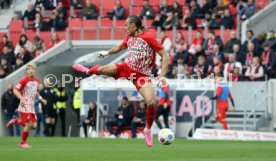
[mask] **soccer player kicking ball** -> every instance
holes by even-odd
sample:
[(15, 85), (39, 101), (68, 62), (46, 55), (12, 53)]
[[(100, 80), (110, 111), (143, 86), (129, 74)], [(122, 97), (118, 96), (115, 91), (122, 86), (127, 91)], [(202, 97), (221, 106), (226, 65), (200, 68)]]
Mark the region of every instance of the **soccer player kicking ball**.
[(228, 110), (229, 105), (228, 104), (229, 97), (232, 104), (234, 111), (236, 111), (236, 110), (233, 98), (230, 92), (229, 87), (227, 83), (228, 82), (223, 82), (223, 77), (219, 77), (219, 76), (215, 78), (217, 85), (216, 92), (216, 96), (209, 99), (213, 100), (217, 100), (217, 106), (216, 121), (220, 122), (223, 126), (223, 127), (226, 131), (228, 129), (228, 125), (226, 119), (226, 113)]
[(35, 98), (38, 97), (40, 101), (44, 104), (48, 103), (40, 96), (39, 95), (37, 89), (38, 91), (39, 78), (35, 77), (36, 67), (34, 64), (28, 64), (25, 70), (26, 76), (21, 79), (15, 88), (14, 91), (15, 96), (20, 100), (20, 102), (18, 110), (20, 114), (21, 119), (15, 117), (8, 122), (7, 126), (10, 126), (15, 123), (20, 125), (24, 127), (22, 133), (22, 138), (20, 143), (20, 147), (25, 148), (30, 148), (31, 146), (26, 143), (27, 137), (28, 139), (29, 132), (31, 129), (35, 129), (37, 125), (37, 121), (35, 112), (34, 107)]
[(150, 79), (151, 70), (155, 62), (156, 52), (162, 57), (162, 66), (161, 73), (158, 77), (159, 82), (160, 81), (164, 80), (165, 75), (167, 72), (169, 58), (162, 45), (160, 45), (152, 34), (144, 30), (144, 28), (142, 25), (141, 19), (137, 16), (132, 15), (127, 18), (126, 23), (126, 30), (127, 36), (123, 42), (113, 47), (108, 51), (102, 52), (98, 57), (103, 58), (109, 55), (117, 53), (127, 48), (130, 55), (125, 61), (119, 64), (111, 64), (103, 66), (99, 65), (94, 66), (89, 69), (85, 67), (75, 63), (72, 67), (76, 71), (92, 75), (94, 74), (101, 75), (106, 75), (114, 77), (115, 79), (124, 78), (130, 79), (145, 100), (147, 105), (146, 118), (146, 126), (144, 132), (147, 147), (152, 147), (153, 143), (152, 138), (151, 128), (154, 120), (156, 109), (155, 98), (155, 94), (153, 86)]

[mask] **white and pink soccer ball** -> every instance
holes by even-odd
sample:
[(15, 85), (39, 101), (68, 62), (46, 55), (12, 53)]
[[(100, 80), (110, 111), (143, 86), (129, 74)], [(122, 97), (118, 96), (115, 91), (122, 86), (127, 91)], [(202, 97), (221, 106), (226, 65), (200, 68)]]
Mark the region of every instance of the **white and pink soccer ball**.
[(165, 129), (161, 129), (158, 134), (158, 141), (164, 145), (170, 145), (173, 141), (175, 137), (174, 133), (171, 129), (163, 128)]

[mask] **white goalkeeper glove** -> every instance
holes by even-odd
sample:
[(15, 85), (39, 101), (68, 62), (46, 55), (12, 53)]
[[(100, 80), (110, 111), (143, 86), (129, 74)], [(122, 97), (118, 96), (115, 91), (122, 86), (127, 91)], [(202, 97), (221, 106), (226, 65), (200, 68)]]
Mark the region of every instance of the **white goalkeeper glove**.
[(104, 51), (100, 52), (99, 56), (97, 57), (102, 58), (103, 58), (109, 55), (109, 51)]

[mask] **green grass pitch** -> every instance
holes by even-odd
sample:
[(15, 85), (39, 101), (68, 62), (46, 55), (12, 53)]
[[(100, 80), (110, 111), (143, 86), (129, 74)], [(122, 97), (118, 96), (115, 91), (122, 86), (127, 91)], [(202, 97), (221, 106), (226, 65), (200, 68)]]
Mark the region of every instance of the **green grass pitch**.
[(31, 149), (21, 149), (18, 145), (20, 138), (16, 138), (0, 137), (0, 161), (276, 161), (276, 142), (255, 142), (221, 141), (200, 141), (192, 140), (176, 139), (173, 144), (168, 146), (162, 145), (156, 140), (154, 140), (154, 147), (148, 148), (144, 145), (144, 140), (140, 139), (133, 140), (129, 139), (101, 139), (61, 138), (38, 138), (30, 137), (28, 141), (32, 147)]

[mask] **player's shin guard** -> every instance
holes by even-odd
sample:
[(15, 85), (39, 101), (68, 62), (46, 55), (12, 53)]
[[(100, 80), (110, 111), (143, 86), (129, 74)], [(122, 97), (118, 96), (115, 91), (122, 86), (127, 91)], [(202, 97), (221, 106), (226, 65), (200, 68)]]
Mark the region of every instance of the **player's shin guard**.
[(22, 134), (21, 139), (22, 137), (20, 144), (22, 144), (26, 143), (27, 137), (28, 139), (29, 132), (25, 132), (23, 129)]
[(155, 116), (156, 110), (156, 104), (152, 105), (147, 107), (146, 116), (146, 127), (147, 129), (151, 129)]
[(93, 67), (89, 69), (88, 74), (93, 75), (94, 74), (98, 75), (98, 73), (99, 75), (98, 70), (101, 66), (102, 65), (97, 65), (93, 66)]

